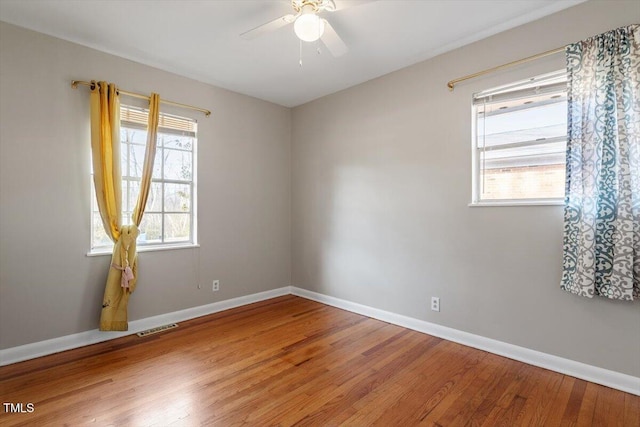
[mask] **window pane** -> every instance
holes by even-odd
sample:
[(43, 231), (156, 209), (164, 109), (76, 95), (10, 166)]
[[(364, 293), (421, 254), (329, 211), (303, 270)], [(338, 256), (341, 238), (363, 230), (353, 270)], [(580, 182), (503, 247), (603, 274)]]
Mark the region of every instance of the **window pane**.
[(123, 225), (129, 225), (133, 224), (132, 217), (132, 212), (128, 211), (124, 211), (122, 214), (121, 223)]
[(113, 243), (107, 235), (105, 231), (101, 217), (99, 212), (93, 212), (92, 218), (93, 224), (93, 236), (92, 247), (110, 247)]
[[(150, 186), (149, 192), (145, 209), (145, 212), (162, 212), (162, 183), (152, 182)], [(129, 186), (130, 186), (129, 197), (129, 210), (133, 211), (136, 204), (140, 189), (140, 183), (137, 181), (130, 181)]]
[(165, 203), (164, 210), (167, 212), (189, 212), (191, 203), (191, 188), (189, 184), (176, 184), (166, 183), (165, 188), (164, 199)]
[(152, 182), (149, 189), (148, 197), (146, 206), (145, 211), (152, 212), (162, 212), (162, 183)]
[(134, 177), (141, 178), (142, 174), (145, 152), (145, 146), (131, 145), (130, 148), (129, 171), (129, 176)]
[(484, 152), (481, 148), (480, 151), (481, 167), (488, 169), (522, 166), (531, 166), (553, 164), (564, 164), (565, 161), (566, 141), (559, 141), (557, 142), (536, 144), (519, 147), (499, 149)]
[[(142, 176), (143, 167), (145, 158), (146, 146), (132, 145), (130, 147), (129, 170), (129, 176), (139, 178)], [(158, 179), (161, 177), (162, 159), (162, 150), (157, 148), (152, 177)], [(126, 170), (123, 166), (123, 175)]]
[(162, 178), (162, 169), (163, 155), (163, 151), (161, 147), (156, 148), (156, 153), (154, 161), (154, 166), (152, 176), (153, 179), (161, 180)]
[(190, 181), (192, 178), (192, 154), (193, 153), (169, 149), (165, 149), (163, 157), (164, 159), (164, 179)]
[(541, 144), (512, 148), (500, 149), (485, 152), (479, 150), (481, 173), (481, 198), (487, 200), (502, 200), (563, 198), (564, 194), (565, 170), (565, 141)]
[(99, 210), (97, 199), (95, 193), (95, 189), (94, 178), (92, 175), (91, 180), (91, 188), (92, 202), (92, 206), (91, 210), (95, 212), (98, 212)]
[(562, 198), (564, 194), (565, 163), (559, 164), (550, 164), (534, 166), (521, 166), (486, 169), (481, 179), (481, 198), (487, 200), (516, 199), (535, 199)]
[(159, 138), (163, 143), (165, 148), (172, 148), (186, 150), (193, 150), (193, 138), (189, 136), (181, 136), (165, 134), (159, 134)]
[(141, 244), (150, 243), (160, 243), (162, 234), (162, 214), (152, 213), (145, 213), (139, 228), (140, 228), (140, 235), (137, 241)]
[(139, 145), (146, 145), (147, 134), (146, 130), (135, 129), (123, 127), (121, 127), (121, 141)]
[(128, 156), (129, 144), (125, 143), (121, 143), (120, 149), (121, 167), (121, 173), (123, 177), (129, 176), (128, 175), (129, 171), (128, 170)]
[[(474, 201), (492, 200), (561, 199), (564, 195), (567, 117), (566, 86), (561, 82), (566, 73), (562, 71), (506, 86), (505, 91), (499, 88), (483, 92), (474, 98), (475, 127), (476, 135), (474, 158), (477, 173), (474, 177)], [(530, 83), (535, 80), (535, 87)]]
[(478, 147), (489, 147), (498, 145), (528, 141), (538, 141), (558, 137), (565, 136), (567, 127), (567, 105), (565, 101), (512, 111), (508, 111), (503, 113), (497, 110), (497, 114), (487, 113), (487, 117), (478, 116)]
[(165, 214), (165, 237), (164, 235), (165, 242), (189, 241), (190, 237), (190, 226), (191, 214)]

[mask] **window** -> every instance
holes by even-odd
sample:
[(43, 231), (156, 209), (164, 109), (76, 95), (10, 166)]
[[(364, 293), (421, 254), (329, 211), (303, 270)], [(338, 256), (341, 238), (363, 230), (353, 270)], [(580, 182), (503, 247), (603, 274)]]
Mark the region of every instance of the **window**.
[[(156, 155), (149, 194), (137, 241), (139, 248), (144, 247), (176, 246), (196, 244), (195, 214), (196, 196), (195, 178), (196, 174), (196, 162), (197, 122), (191, 119), (160, 113)], [(139, 193), (139, 185), (144, 161), (148, 110), (122, 105), (120, 114), (121, 132), (122, 208), (123, 213), (122, 224), (131, 224), (131, 218)], [(112, 243), (105, 233), (94, 194), (92, 212), (92, 252), (112, 247)]]
[(560, 201), (564, 198), (567, 114), (566, 85), (566, 73), (562, 71), (541, 76), (474, 95), (473, 102), (474, 131), (473, 142), (473, 204), (536, 203), (551, 203)]

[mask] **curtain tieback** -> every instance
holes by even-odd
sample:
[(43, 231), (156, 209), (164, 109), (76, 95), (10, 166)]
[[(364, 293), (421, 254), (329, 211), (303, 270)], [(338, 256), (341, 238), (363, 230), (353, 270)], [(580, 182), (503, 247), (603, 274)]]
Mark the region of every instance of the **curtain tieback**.
[(110, 266), (118, 270), (122, 271), (121, 282), (121, 287), (127, 289), (129, 289), (129, 281), (133, 279), (134, 277), (132, 270), (129, 266), (124, 267), (124, 268), (113, 263)]

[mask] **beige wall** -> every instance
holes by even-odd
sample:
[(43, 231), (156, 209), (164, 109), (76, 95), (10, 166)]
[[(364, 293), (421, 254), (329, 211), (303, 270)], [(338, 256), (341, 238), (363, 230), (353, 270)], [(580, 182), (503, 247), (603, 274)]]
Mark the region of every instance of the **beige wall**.
[[(167, 99), (212, 109), (211, 118), (181, 109), (178, 113), (191, 115), (199, 121), (198, 174), (198, 212), (200, 249), (140, 253), (140, 282), (130, 304), (130, 320), (134, 320), (289, 285), (291, 272), (290, 201), (291, 110), (0, 22), (0, 349), (97, 328), (109, 256), (89, 257), (90, 163), (88, 89), (71, 90), (71, 79), (100, 79), (115, 82), (127, 90), (145, 93), (155, 91)], [(215, 294), (210, 291), (212, 279), (221, 279), (221, 290)], [(198, 280), (205, 289), (197, 290)]]
[[(460, 84), (453, 93), (448, 91), (445, 83), (453, 78), (558, 47), (624, 25), (640, 22), (640, 8), (637, 2), (613, 1), (592, 1), (294, 109), (293, 114), (293, 284), (303, 288), (635, 376), (640, 376), (640, 305), (598, 298), (589, 300), (559, 290), (562, 250), (562, 206), (468, 208), (471, 197), (471, 99), (474, 92), (565, 67), (563, 54)], [(441, 298), (441, 313), (429, 311), (430, 296)]]

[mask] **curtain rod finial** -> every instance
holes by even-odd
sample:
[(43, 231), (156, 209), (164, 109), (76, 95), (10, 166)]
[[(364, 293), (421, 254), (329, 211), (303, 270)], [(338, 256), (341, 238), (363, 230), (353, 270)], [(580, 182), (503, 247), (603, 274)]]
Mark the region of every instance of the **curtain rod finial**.
[(449, 91), (453, 91), (454, 89), (454, 83), (451, 81), (447, 83), (447, 85), (449, 89)]

